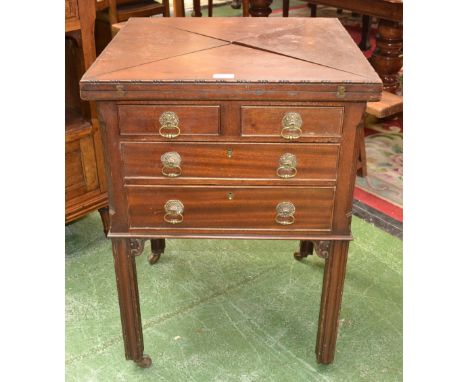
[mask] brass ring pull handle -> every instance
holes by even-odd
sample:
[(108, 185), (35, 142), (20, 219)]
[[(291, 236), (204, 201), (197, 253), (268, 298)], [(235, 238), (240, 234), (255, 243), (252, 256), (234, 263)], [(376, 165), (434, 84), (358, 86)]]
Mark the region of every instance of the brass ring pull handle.
[(164, 208), (165, 210), (164, 221), (171, 224), (179, 224), (183, 222), (183, 218), (184, 206), (181, 201), (177, 200), (169, 200), (165, 203)]
[(287, 112), (284, 116), (282, 120), (282, 124), (283, 128), (281, 131), (281, 136), (286, 139), (291, 140), (300, 138), (302, 134), (301, 125), (302, 127), (302, 119), (299, 113), (295, 112)]
[(280, 202), (276, 207), (276, 215), (275, 219), (276, 223), (283, 225), (290, 225), (294, 223), (295, 221), (294, 215), (295, 211), (295, 206), (290, 202)]
[(161, 157), (161, 161), (163, 166), (162, 169), (162, 174), (167, 177), (176, 177), (181, 176), (182, 170), (180, 166), (182, 161), (180, 155), (176, 152), (165, 152)]
[(297, 173), (296, 164), (297, 166), (297, 160), (295, 155), (290, 153), (285, 153), (280, 157), (279, 162), (279, 166), (277, 169), (277, 176), (281, 178), (290, 178), (294, 177)]
[(178, 126), (179, 124), (179, 118), (175, 112), (168, 111), (162, 113), (159, 120), (161, 126), (159, 130), (159, 134), (163, 137), (171, 139), (176, 137), (180, 135), (180, 130)]

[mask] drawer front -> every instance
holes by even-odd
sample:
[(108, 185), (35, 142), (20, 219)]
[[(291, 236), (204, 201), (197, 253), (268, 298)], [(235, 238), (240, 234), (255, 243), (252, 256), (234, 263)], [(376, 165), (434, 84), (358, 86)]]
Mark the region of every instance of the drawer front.
[(316, 137), (340, 137), (342, 132), (343, 116), (345, 110), (341, 107), (329, 107), (325, 106), (311, 107), (297, 107), (293, 106), (289, 107), (271, 106), (241, 106), (241, 112), (242, 136), (249, 137), (269, 137), (282, 138), (286, 140), (295, 140), (308, 139)]
[(186, 106), (164, 105), (119, 105), (119, 117), (120, 131), (122, 135), (151, 135), (164, 141), (168, 141), (180, 138), (190, 138), (190, 136), (215, 136), (219, 135), (220, 125), (220, 108), (218, 105), (208, 106)]
[(228, 179), (232, 178), (243, 179), (258, 179), (271, 180), (286, 179), (290, 181), (299, 180), (336, 180), (339, 144), (249, 144), (227, 143), (217, 144), (193, 143), (189, 144), (181, 143), (167, 143), (128, 142), (122, 144), (122, 151), (125, 177), (130, 178), (144, 177), (153, 178), (207, 178)]
[[(236, 230), (313, 231), (330, 231), (332, 227), (333, 208), (335, 187), (297, 187), (286, 189), (282, 188), (252, 187), (198, 187), (194, 186), (178, 187), (144, 186), (127, 186), (127, 192), (130, 229), (158, 229), (162, 230), (179, 229), (202, 230), (213, 232), (232, 229)], [(291, 202), (295, 211), (291, 214), (290, 206), (284, 202)], [(279, 211), (277, 209), (279, 203), (283, 203)], [(167, 201), (175, 201), (167, 205)], [(176, 203), (181, 203), (183, 209)]]

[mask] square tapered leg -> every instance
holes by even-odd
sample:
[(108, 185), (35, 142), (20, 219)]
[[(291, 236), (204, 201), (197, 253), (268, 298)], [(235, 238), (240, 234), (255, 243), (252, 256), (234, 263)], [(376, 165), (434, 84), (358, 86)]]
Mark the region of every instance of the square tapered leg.
[(140, 367), (149, 367), (152, 362), (150, 357), (143, 354), (143, 348), (144, 350), (142, 327), (139, 302), (139, 297), (135, 259), (135, 254), (130, 243), (130, 239), (114, 239), (113, 237), (112, 242), (116, 278), (120, 310), (125, 353), (126, 358), (135, 361)]
[(339, 317), (346, 269), (349, 241), (332, 241), (330, 244), (329, 252), (325, 262), (322, 291), (321, 304), (316, 345), (316, 356), (319, 363), (327, 364), (332, 363), (334, 359), (338, 328)]

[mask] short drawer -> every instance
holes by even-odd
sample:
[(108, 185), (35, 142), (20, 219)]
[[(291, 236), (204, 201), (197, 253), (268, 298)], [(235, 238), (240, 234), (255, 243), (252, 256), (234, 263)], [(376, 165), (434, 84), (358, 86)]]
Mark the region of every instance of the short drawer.
[(327, 106), (307, 107), (260, 106), (241, 106), (241, 124), (242, 136), (249, 137), (273, 137), (282, 138), (286, 140), (298, 140), (317, 137), (340, 137), (342, 132), (343, 117), (344, 111), (343, 107), (331, 107)]
[(127, 186), (127, 194), (130, 229), (200, 229), (214, 232), (218, 230), (241, 229), (246, 231), (253, 230), (306, 230), (329, 231), (332, 227), (332, 223), (335, 187), (296, 187), (288, 189), (277, 187), (199, 187), (195, 186), (175, 187), (149, 186)]
[(302, 180), (336, 180), (339, 144), (277, 144), (201, 143), (161, 143), (139, 142), (124, 142), (122, 146), (124, 169), (124, 176), (128, 178), (182, 178), (255, 179), (275, 180), (284, 179), (289, 181)]
[(183, 137), (198, 136), (215, 136), (219, 135), (220, 127), (220, 107), (217, 105), (197, 106), (193, 105), (186, 106), (164, 105), (119, 105), (119, 117), (120, 131), (122, 135), (151, 135), (167, 141)]

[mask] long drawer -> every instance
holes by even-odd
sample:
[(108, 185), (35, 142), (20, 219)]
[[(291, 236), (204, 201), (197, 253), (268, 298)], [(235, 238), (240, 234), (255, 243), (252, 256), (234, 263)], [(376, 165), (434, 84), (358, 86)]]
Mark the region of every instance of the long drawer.
[(271, 180), (275, 179), (302, 180), (335, 180), (337, 175), (337, 164), (339, 148), (339, 144), (250, 144), (228, 143), (160, 143), (138, 142), (124, 142), (122, 146), (124, 169), (124, 176), (128, 178), (181, 178), (256, 179)]
[(187, 186), (183, 187), (161, 186), (126, 186), (127, 194), (130, 229), (158, 229), (162, 230), (179, 229), (199, 229), (214, 232), (218, 230), (241, 229), (246, 231), (253, 230), (307, 231), (331, 231), (332, 225), (335, 187), (296, 187), (288, 189), (277, 187), (209, 187)]

